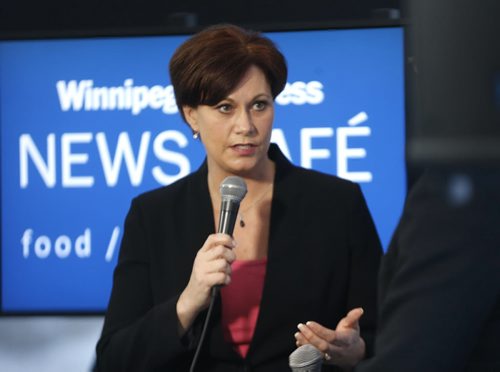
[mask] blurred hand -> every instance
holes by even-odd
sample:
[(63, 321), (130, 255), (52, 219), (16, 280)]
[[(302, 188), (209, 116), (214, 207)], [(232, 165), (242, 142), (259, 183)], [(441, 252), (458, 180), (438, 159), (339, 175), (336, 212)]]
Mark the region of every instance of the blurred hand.
[(348, 370), (354, 367), (358, 362), (362, 360), (365, 354), (365, 345), (364, 341), (360, 336), (359, 320), (363, 314), (363, 308), (355, 308), (348, 313), (344, 318), (340, 320), (335, 330), (327, 328), (313, 321), (309, 321), (305, 324), (298, 324), (299, 331), (295, 335), (297, 347), (307, 344), (311, 344), (324, 353), (325, 359), (324, 363), (336, 365), (344, 369)]
[(177, 303), (177, 313), (179, 318), (181, 329), (181, 334), (190, 326), (198, 314), (208, 306), (210, 302), (211, 290), (215, 285), (220, 285), (229, 284), (231, 279), (231, 264), (236, 258), (235, 254), (232, 250), (235, 246), (235, 241), (227, 234), (210, 234), (204, 244), (198, 252), (194, 261), (191, 275), (188, 284), (182, 293)]

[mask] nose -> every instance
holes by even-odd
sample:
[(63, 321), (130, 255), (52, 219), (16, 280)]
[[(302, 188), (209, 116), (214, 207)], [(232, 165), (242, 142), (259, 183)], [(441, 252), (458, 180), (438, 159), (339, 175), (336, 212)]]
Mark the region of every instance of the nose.
[(256, 128), (253, 121), (252, 112), (249, 110), (242, 110), (238, 116), (236, 118), (235, 126), (235, 130), (237, 134), (249, 135), (254, 133), (256, 129)]

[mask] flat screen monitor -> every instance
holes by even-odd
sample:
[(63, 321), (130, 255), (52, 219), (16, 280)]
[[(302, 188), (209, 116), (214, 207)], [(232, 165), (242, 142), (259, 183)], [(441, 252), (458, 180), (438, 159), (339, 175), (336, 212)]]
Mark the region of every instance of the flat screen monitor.
[[(99, 314), (105, 310), (111, 289), (113, 270), (117, 261), (125, 217), (133, 197), (145, 191), (167, 185), (197, 169), (205, 157), (202, 145), (191, 137), (191, 132), (178, 113), (168, 73), (168, 62), (175, 49), (188, 36), (178, 35), (96, 37), (0, 41), (1, 231), (1, 312), (5, 314)], [(349, 179), (361, 185), (384, 247), (386, 247), (400, 215), (406, 191), (404, 155), (405, 120), (404, 105), (403, 28), (383, 27), (267, 32), (288, 59), (289, 71), (287, 86), (276, 99), (275, 122), (272, 139), (293, 163)]]

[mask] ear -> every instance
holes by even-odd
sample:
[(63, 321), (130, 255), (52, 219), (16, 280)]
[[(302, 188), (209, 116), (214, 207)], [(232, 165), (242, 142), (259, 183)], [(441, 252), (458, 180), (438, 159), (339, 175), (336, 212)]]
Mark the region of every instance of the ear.
[(198, 114), (197, 109), (186, 105), (182, 107), (183, 114), (188, 124), (191, 128), (193, 132), (199, 132), (199, 127), (197, 124), (197, 118)]

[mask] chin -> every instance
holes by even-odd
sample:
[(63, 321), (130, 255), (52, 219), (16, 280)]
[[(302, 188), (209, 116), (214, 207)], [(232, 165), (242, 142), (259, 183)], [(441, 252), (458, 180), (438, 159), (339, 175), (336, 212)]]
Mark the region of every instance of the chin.
[(231, 169), (233, 170), (232, 173), (242, 176), (250, 176), (253, 174), (258, 174), (262, 172), (265, 168), (265, 162), (261, 162), (257, 161), (254, 157), (253, 159), (247, 159), (243, 162), (237, 162), (240, 164), (235, 164)]

